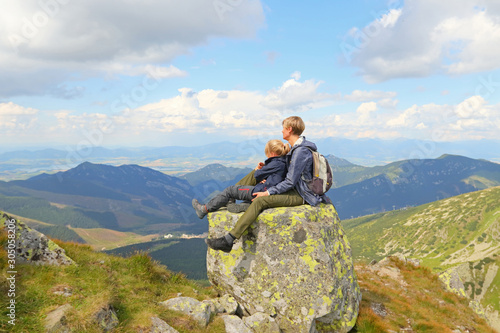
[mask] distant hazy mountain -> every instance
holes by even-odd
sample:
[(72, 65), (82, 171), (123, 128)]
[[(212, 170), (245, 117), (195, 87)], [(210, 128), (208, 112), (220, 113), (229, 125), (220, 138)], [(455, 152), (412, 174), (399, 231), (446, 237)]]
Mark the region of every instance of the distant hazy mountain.
[(205, 182), (208, 180), (213, 180), (221, 182), (225, 182), (232, 181), (239, 176), (243, 176), (247, 174), (253, 169), (249, 168), (241, 168), (227, 167), (220, 164), (210, 164), (196, 171), (188, 173), (180, 177), (181, 178), (186, 180), (193, 186), (195, 186)]
[[(135, 165), (125, 165), (117, 167), (86, 162), (70, 170), (50, 175), (46, 174), (39, 175), (23, 181), (14, 181), (3, 184), (20, 193), (33, 197), (44, 199), (52, 203), (74, 208), (92, 220), (96, 221), (98, 226), (124, 231), (131, 230), (147, 233), (177, 229), (183, 225), (185, 230), (190, 226), (195, 229), (205, 229), (196, 223), (197, 219), (193, 213), (191, 203), (194, 193), (192, 188), (187, 181), (167, 175), (155, 170)], [(77, 226), (68, 219), (67, 224), (77, 227), (90, 227), (86, 224)]]
[(75, 195), (107, 198), (131, 202), (134, 197), (145, 198), (149, 197), (153, 200), (157, 200), (158, 204), (173, 205), (185, 205), (190, 204), (191, 188), (187, 182), (152, 169), (135, 165), (124, 165), (117, 167), (86, 162), (70, 170), (50, 175), (44, 174), (33, 177), (25, 181), (12, 181), (13, 184), (37, 190)]
[(239, 180), (249, 173), (253, 169), (247, 168), (240, 168), (226, 167), (220, 164), (211, 164), (194, 172), (187, 173), (179, 178), (185, 179), (193, 186), (193, 190), (197, 199), (204, 201), (227, 187), (235, 184)]
[(357, 164), (366, 166), (383, 165), (394, 161), (414, 159), (431, 159), (436, 158), (444, 154), (450, 154), (466, 156), (477, 159), (485, 159), (500, 162), (500, 141), (496, 140), (486, 140), (443, 142), (416, 140), (402, 138), (389, 140), (373, 139), (360, 139), (354, 140), (339, 138), (324, 138), (326, 139), (312, 140), (317, 144), (318, 148), (324, 155), (331, 154), (341, 157)]
[[(195, 171), (207, 165), (217, 163), (227, 166), (240, 167), (253, 167), (255, 162), (264, 159), (264, 142), (250, 140), (242, 142), (222, 142), (192, 147), (170, 146), (161, 147), (115, 148), (109, 148), (89, 146), (80, 151), (68, 145), (65, 149), (20, 150), (0, 153), (0, 179), (6, 180), (25, 179), (43, 172), (66, 171), (86, 161), (111, 165), (135, 164), (152, 167), (156, 170), (179, 174)], [(367, 166), (384, 165), (390, 162), (415, 158), (424, 159), (432, 159), (446, 153), (490, 160), (500, 162), (500, 142), (491, 140), (452, 142), (441, 142), (400, 139), (389, 140), (371, 139), (361, 139), (355, 140), (336, 138), (315, 139), (314, 137), (307, 137), (316, 143), (320, 152), (324, 155), (333, 155), (360, 165)]]
[(408, 160), (391, 163), (385, 166), (368, 168), (356, 166), (339, 168), (334, 174), (334, 179), (339, 187), (332, 189), (327, 193), (334, 203), (342, 219), (360, 216), (410, 206), (418, 205), (457, 195), (490, 187), (500, 185), (500, 164), (453, 155), (445, 155), (437, 159)]

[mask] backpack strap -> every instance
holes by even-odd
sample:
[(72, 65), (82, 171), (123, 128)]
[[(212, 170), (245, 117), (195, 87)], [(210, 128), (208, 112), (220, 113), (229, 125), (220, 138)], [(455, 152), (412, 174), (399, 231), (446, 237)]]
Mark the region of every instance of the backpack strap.
[[(312, 176), (319, 176), (319, 158), (317, 154), (314, 153), (318, 151), (316, 151), (312, 149), (309, 147), (306, 146), (302, 148), (306, 148), (312, 153), (313, 161), (313, 172)], [(292, 156), (294, 151), (292, 151), (290, 155), (290, 162), (291, 160), (291, 156)], [(305, 180), (303, 175), (301, 175), (302, 180), (306, 181)], [(298, 147), (295, 149), (297, 149), (302, 147)]]

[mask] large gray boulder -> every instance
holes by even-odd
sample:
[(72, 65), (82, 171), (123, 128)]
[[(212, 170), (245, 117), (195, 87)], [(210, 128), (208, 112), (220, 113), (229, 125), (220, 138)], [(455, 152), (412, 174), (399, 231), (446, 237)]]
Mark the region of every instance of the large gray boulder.
[[(261, 312), (275, 318), (283, 332), (304, 333), (315, 332), (347, 332), (354, 326), (358, 314), (361, 295), (354, 269), (350, 247), (333, 204), (315, 207), (303, 205), (296, 207), (283, 207), (265, 210), (239, 240), (235, 243), (231, 252), (226, 253), (209, 249), (207, 255), (207, 274), (212, 285), (222, 294), (231, 294), (249, 315)], [(223, 210), (209, 214), (209, 237), (219, 237), (231, 230), (240, 215)]]
[(0, 227), (4, 227), (10, 235), (11, 231), (15, 230), (15, 240), (16, 262), (40, 265), (70, 265), (75, 263), (72, 259), (67, 256), (64, 249), (63, 249), (43, 234), (29, 227), (22, 222), (4, 213), (0, 213)]

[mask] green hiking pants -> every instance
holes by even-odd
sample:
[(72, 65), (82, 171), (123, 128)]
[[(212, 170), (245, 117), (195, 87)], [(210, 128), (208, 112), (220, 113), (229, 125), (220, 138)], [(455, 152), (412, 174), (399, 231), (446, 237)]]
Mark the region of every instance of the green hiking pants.
[(285, 193), (261, 197), (254, 199), (249, 207), (243, 215), (239, 219), (230, 233), (235, 237), (239, 239), (244, 232), (257, 218), (260, 213), (267, 208), (282, 207), (289, 207), (301, 205), (305, 202), (295, 189), (293, 189)]
[(255, 170), (252, 170), (252, 171), (235, 184), (235, 185), (250, 186), (254, 186), (258, 183), (257, 182), (254, 176)]

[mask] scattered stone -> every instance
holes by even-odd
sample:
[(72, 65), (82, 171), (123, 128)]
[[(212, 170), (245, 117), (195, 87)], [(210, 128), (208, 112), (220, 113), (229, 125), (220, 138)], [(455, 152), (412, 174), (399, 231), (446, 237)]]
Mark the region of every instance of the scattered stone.
[[(476, 300), (470, 300), (469, 305), (470, 308), (478, 315), (482, 318), (490, 322), (490, 318), (488, 318), (484, 309), (482, 305)], [(490, 323), (491, 327), (492, 326), (491, 323)]]
[(463, 283), (460, 278), (458, 272), (453, 268), (444, 272), (439, 275), (439, 279), (444, 283), (445, 287), (447, 290), (456, 294), (463, 297), (466, 297), (465, 288)]
[(110, 331), (116, 327), (119, 323), (119, 321), (116, 313), (112, 305), (110, 305), (100, 309), (94, 316), (99, 326), (106, 332)]
[(380, 317), (385, 318), (387, 315), (388, 314), (384, 304), (380, 303), (373, 302), (370, 306), (373, 312)]
[(420, 267), (420, 260), (418, 259), (411, 258), (407, 258), (407, 263), (411, 264), (415, 267)]
[(219, 299), (219, 302), (224, 309), (229, 315), (233, 315), (237, 313), (239, 305), (233, 296), (227, 294), (225, 295)]
[[(319, 331), (348, 331), (354, 326), (358, 314), (361, 295), (353, 265), (351, 249), (333, 205), (321, 205), (317, 207), (303, 205), (295, 207), (282, 207), (265, 210), (239, 240), (235, 243), (231, 252), (226, 253), (209, 249), (207, 256), (207, 271), (209, 279), (216, 290), (223, 294), (231, 294), (236, 300), (242, 309), (250, 314), (261, 312), (273, 317), (284, 332), (310, 333), (316, 324)], [(223, 210), (209, 214), (210, 237), (220, 237), (233, 227), (239, 216)]]
[(391, 256), (393, 258), (396, 258), (401, 261), (405, 263), (413, 265), (415, 267), (419, 267), (420, 265), (420, 261), (419, 259), (409, 258), (405, 256), (402, 254), (399, 253), (385, 258), (380, 262), (382, 262), (386, 260), (390, 260)]
[(200, 326), (205, 327), (208, 325), (210, 319), (211, 313), (211, 308), (208, 303), (204, 303), (192, 298), (188, 297), (177, 297), (160, 303), (160, 305), (164, 306), (171, 310), (178, 311), (184, 313), (188, 315), (198, 322)]
[[(386, 257), (377, 263), (373, 265), (367, 267), (370, 271), (375, 272), (379, 276), (386, 276), (397, 282), (404, 290), (408, 285), (400, 271), (400, 269), (394, 266), (392, 262), (390, 257)], [(385, 285), (387, 286), (390, 284), (386, 283)]]
[(246, 326), (242, 320), (238, 316), (234, 315), (223, 315), (222, 317), (224, 321), (226, 333), (254, 333), (250, 328)]
[(173, 328), (164, 321), (157, 317), (152, 317), (151, 319), (152, 323), (152, 327), (151, 328), (150, 333), (178, 333), (178, 331)]
[(217, 314), (222, 313), (226, 310), (219, 304), (218, 299), (210, 299), (208, 300), (204, 300), (200, 303), (207, 304), (210, 308), (210, 310), (212, 314)]
[(66, 313), (73, 308), (70, 304), (65, 304), (60, 306), (54, 310), (48, 313), (47, 316), (44, 320), (44, 326), (47, 333), (66, 333), (70, 331), (66, 325)]
[(66, 286), (61, 286), (63, 287), (59, 287), (57, 290), (53, 291), (53, 294), (62, 296), (67, 297), (69, 297), (73, 295), (73, 292), (71, 288)]

